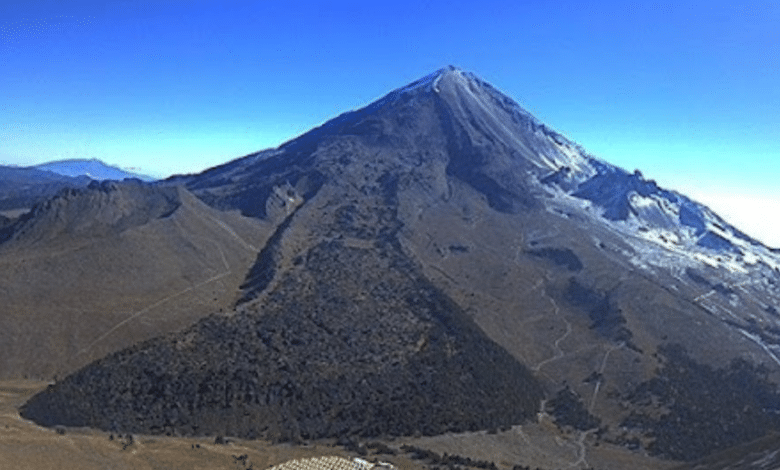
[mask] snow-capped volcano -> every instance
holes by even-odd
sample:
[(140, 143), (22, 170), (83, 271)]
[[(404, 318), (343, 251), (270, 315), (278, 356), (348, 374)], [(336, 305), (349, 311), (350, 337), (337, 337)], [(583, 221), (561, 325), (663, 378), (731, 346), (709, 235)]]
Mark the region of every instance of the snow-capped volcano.
[[(587, 154), (583, 148), (534, 118), (517, 103), (471, 73), (450, 66), (391, 93), (364, 108), (341, 115), (278, 147), (240, 158), (198, 174), (170, 178), (156, 186), (182, 185), (212, 208), (257, 218), (267, 234), (235, 295), (233, 311), (207, 316), (184, 330), (130, 347), (86, 366), (30, 400), (23, 415), (47, 425), (62, 424), (147, 433), (213, 434), (282, 440), (423, 435), (504, 429), (501, 439), (520, 446), (527, 425), (557, 442), (563, 435), (580, 456), (563, 467), (584, 468), (588, 452), (606, 446), (625, 457), (691, 460), (780, 429), (780, 312), (780, 256), (728, 224), (702, 204)], [(72, 217), (61, 211), (54, 218), (62, 227), (73, 227)]]

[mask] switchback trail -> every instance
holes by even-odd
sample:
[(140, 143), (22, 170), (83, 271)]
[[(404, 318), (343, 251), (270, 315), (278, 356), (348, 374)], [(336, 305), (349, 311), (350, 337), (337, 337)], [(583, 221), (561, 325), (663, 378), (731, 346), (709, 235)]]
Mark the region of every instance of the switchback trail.
[(554, 312), (553, 314), (561, 319), (565, 323), (566, 327), (563, 335), (556, 339), (553, 344), (554, 348), (554, 355), (551, 357), (540, 362), (531, 369), (537, 373), (544, 365), (563, 358), (565, 354), (559, 344), (570, 335), (572, 331), (572, 327), (570, 322), (560, 314), (560, 309), (554, 299), (546, 294), (546, 290), (542, 289), (542, 295), (546, 296), (553, 306)]

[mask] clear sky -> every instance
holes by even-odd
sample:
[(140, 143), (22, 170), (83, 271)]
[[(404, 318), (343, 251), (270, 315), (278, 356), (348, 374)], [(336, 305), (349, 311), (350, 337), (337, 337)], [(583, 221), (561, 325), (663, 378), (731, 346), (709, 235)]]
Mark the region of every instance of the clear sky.
[(198, 171), (260, 149), (276, 146), (340, 113), (364, 105), (386, 93), (450, 63), (473, 72), (506, 93), (547, 124), (576, 141), (597, 156), (629, 170), (637, 168), (663, 186), (681, 191), (707, 204), (749, 234), (780, 248), (780, 98), (780, 3), (775, 0), (738, 2), (713, 0), (700, 2), (546, 1), (340, 1), (68, 0), (0, 0), (0, 163), (24, 165), (65, 158), (92, 158), (157, 176)]

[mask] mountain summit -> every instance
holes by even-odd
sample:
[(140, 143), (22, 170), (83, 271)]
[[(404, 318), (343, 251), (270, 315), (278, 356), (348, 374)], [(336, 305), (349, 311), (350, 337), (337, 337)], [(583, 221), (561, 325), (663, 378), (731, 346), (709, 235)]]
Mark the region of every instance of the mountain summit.
[(121, 350), (83, 368), (30, 400), (22, 414), (38, 422), (152, 433), (223, 434), (284, 440), (360, 436), (427, 435), (501, 428), (548, 419), (582, 447), (601, 445), (677, 460), (692, 460), (780, 428), (780, 419), (768, 410), (780, 409), (780, 313), (780, 256), (732, 227), (702, 205), (598, 159), (530, 115), (516, 103), (474, 75), (450, 66), (398, 90), (359, 110), (345, 113), (279, 147), (243, 157), (197, 175), (173, 177), (160, 185), (183, 185), (209, 206), (262, 220), (271, 233), (244, 279), (233, 311), (211, 315), (183, 330)]
[(150, 182), (155, 179), (148, 176), (135, 173), (124, 170), (115, 166), (108, 165), (97, 159), (69, 159), (67, 160), (59, 160), (36, 165), (35, 168), (59, 174), (65, 176), (74, 177), (85, 176), (97, 181), (110, 180), (114, 180), (119, 181), (130, 178)]

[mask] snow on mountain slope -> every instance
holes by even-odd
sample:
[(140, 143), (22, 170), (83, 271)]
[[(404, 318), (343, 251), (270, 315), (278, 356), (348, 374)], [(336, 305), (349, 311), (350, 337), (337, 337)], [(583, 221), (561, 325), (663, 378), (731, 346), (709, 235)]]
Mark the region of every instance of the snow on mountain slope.
[[(575, 201), (590, 202), (589, 212), (598, 215), (600, 222), (633, 239), (644, 240), (664, 249), (672, 256), (682, 256), (713, 267), (744, 274), (760, 262), (773, 269), (780, 269), (780, 255), (729, 224), (707, 207), (681, 194), (661, 188), (653, 180), (647, 179), (638, 171), (631, 173), (589, 155), (582, 147), (547, 127), (515, 102), (472, 74), (450, 66), (388, 95), (384, 100), (398, 99), (406, 93), (426, 87), (444, 96), (454, 110), (453, 114), (465, 118), (473, 128), (487, 134), (487, 138), (514, 150), (528, 150), (520, 155), (511, 155), (516, 162), (521, 162), (536, 184), (552, 196), (552, 205), (584, 207)], [(647, 258), (641, 261), (651, 264), (664, 263), (648, 250)], [(473, 131), (467, 136), (477, 145), (486, 137)]]
[[(577, 183), (577, 171), (564, 166), (539, 180), (559, 206), (586, 208), (604, 223), (629, 237), (650, 242), (680, 256), (692, 258), (713, 267), (746, 274), (751, 266), (762, 263), (773, 269), (780, 268), (780, 256), (774, 251), (730, 225), (707, 207), (680, 194), (660, 188), (654, 181), (645, 179), (640, 172), (630, 173), (591, 157), (588, 163), (595, 171), (595, 176)], [(662, 262), (651, 256), (641, 261), (656, 265)]]
[[(661, 188), (653, 181), (645, 179), (639, 171), (632, 173), (586, 155), (591, 177), (582, 178), (582, 168), (561, 167), (539, 179), (539, 184), (548, 194), (548, 211), (568, 217), (583, 217), (592, 226), (600, 225), (611, 232), (619, 234), (631, 249), (620, 252), (623, 258), (648, 275), (656, 277), (661, 273), (669, 274), (678, 282), (669, 286), (677, 291), (684, 285), (700, 288), (702, 293), (691, 300), (700, 308), (734, 328), (765, 351), (772, 360), (780, 365), (780, 316), (775, 306), (780, 304), (780, 255), (726, 222), (709, 208), (681, 194)], [(601, 243), (597, 237), (592, 237), (595, 244)]]

